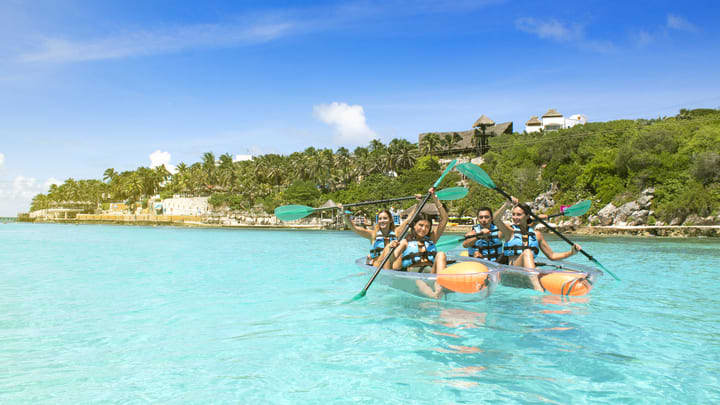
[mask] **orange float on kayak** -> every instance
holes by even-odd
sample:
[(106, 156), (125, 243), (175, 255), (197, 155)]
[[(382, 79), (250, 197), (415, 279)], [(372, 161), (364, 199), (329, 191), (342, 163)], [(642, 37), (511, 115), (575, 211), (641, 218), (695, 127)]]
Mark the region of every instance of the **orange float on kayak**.
[(476, 293), (484, 289), (488, 286), (488, 275), (489, 271), (488, 267), (481, 263), (469, 261), (467, 262), (459, 262), (449, 266), (444, 269), (439, 271), (437, 275), (437, 282), (443, 287), (456, 292), (470, 294)]
[(540, 278), (540, 284), (545, 290), (551, 293), (561, 295), (578, 296), (587, 294), (591, 290), (592, 286), (585, 274), (576, 274), (564, 272), (560, 272), (556, 273), (548, 273)]

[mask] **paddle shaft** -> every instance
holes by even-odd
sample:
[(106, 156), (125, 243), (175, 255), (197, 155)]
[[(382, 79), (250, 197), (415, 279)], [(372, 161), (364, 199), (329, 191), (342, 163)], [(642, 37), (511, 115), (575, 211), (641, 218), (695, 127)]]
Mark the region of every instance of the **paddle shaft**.
[[(365, 286), (362, 290), (360, 294), (364, 295), (367, 291), (386, 263), (393, 255), (394, 252), (397, 247), (397, 245), (391, 249), (376, 269), (374, 273)], [(413, 222), (420, 213), (422, 209), (432, 194), (428, 193), (421, 202), (415, 212), (413, 216), (410, 220), (398, 239), (399, 241), (403, 240), (409, 231), (411, 227)]]
[[(548, 229), (554, 233), (571, 246), (576, 244), (570, 240), (558, 231), (549, 225), (532, 212), (532, 210), (527, 205), (523, 204), (518, 205), (529, 215), (534, 219), (541, 223)], [(496, 186), (495, 190), (502, 194), (506, 198), (511, 201), (511, 196), (501, 189)], [(590, 260), (596, 262), (596, 259), (581, 249), (579, 252), (586, 256)]]

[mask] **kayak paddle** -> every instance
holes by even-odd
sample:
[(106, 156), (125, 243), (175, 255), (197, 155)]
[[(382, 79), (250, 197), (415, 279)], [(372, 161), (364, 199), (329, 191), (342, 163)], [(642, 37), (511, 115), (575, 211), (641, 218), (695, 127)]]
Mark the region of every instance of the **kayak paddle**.
[[(317, 208), (301, 205), (287, 205), (276, 208), (274, 211), (275, 216), (282, 221), (290, 221), (303, 218), (317, 211), (331, 209), (335, 207), (323, 208)], [(445, 201), (450, 201), (460, 199), (464, 197), (468, 194), (468, 189), (463, 187), (452, 187), (446, 189), (440, 190), (436, 193), (439, 199)], [(408, 200), (414, 199), (414, 196), (368, 201), (349, 204), (344, 205), (344, 207), (360, 206)]]
[[(468, 162), (462, 164), (457, 167), (460, 172), (469, 178), (486, 187), (494, 190), (500, 193), (510, 201), (511, 196), (501, 189), (497, 187), (487, 173), (483, 169), (476, 165)], [(524, 204), (518, 204), (526, 213), (539, 222), (573, 247), (574, 243), (571, 241), (558, 231), (549, 225), (532, 212), (530, 208)], [(606, 268), (592, 256), (583, 250), (580, 250), (580, 252), (590, 260), (617, 280), (621, 281), (616, 275)]]
[(580, 216), (585, 214), (589, 209), (591, 205), (591, 200), (585, 200), (564, 209), (561, 213), (548, 216), (548, 219), (561, 216)]
[[(395, 245), (388, 253), (381, 262), (367, 283), (361, 291), (353, 297), (351, 301), (358, 300), (366, 295), (367, 291), (378, 275), (388, 260), (392, 257), (396, 247)], [(397, 240), (400, 241), (404, 239), (411, 227), (410, 226), (420, 213), (431, 195), (430, 193), (427, 193), (422, 201), (418, 205), (412, 217), (408, 222), (408, 226), (406, 226)], [(436, 187), (441, 183), (444, 178), (455, 166), (457, 160), (455, 158), (447, 167), (433, 185), (432, 188)]]

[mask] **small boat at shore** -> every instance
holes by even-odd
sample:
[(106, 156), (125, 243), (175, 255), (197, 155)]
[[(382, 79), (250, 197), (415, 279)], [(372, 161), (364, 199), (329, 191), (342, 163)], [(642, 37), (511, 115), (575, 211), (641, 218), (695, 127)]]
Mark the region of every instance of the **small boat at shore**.
[(516, 288), (534, 289), (558, 295), (573, 296), (583, 296), (590, 292), (598, 278), (605, 273), (594, 267), (570, 262), (562, 261), (536, 262), (537, 267), (533, 269), (501, 264), (483, 259), (466, 257), (467, 252), (463, 251), (458, 253), (448, 252), (448, 261), (462, 259), (475, 261), (498, 273), (500, 285)]
[[(490, 295), (499, 282), (498, 271), (472, 258), (458, 257), (438, 274), (422, 273), (381, 269), (376, 281), (380, 283), (420, 297), (434, 299), (429, 292), (434, 289), (435, 283), (440, 284), (443, 288), (443, 294), (436, 299), (451, 301), (469, 302), (482, 301)], [(366, 257), (356, 259), (356, 265), (371, 274), (375, 272), (375, 267), (366, 264)]]

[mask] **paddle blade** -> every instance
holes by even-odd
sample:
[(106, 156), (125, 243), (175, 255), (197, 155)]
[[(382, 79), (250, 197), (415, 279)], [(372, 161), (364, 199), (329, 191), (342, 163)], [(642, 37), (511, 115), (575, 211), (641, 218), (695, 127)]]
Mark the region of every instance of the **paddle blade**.
[(286, 206), (282, 206), (275, 209), (274, 213), (277, 218), (283, 221), (290, 221), (300, 219), (305, 217), (313, 213), (315, 209), (311, 207), (299, 205), (288, 205)]
[(441, 183), (444, 178), (455, 166), (457, 162), (457, 159), (452, 160), (450, 163), (443, 172), (442, 174), (433, 185), (433, 188), (435, 188)]
[(591, 205), (591, 200), (585, 200), (565, 209), (562, 214), (565, 216), (580, 216), (586, 214), (589, 209)]
[(456, 246), (462, 243), (465, 239), (466, 238), (462, 238), (458, 239), (452, 239), (448, 240), (440, 241), (436, 244), (437, 249), (444, 248), (451, 248)]
[(366, 296), (366, 290), (363, 289), (350, 300), (350, 302), (356, 301)]
[(438, 199), (445, 201), (449, 201), (461, 199), (467, 195), (469, 191), (467, 188), (461, 187), (450, 187), (452, 188), (447, 188), (436, 192)]
[(480, 184), (484, 186), (492, 189), (496, 188), (495, 184), (489, 176), (483, 169), (476, 165), (468, 162), (469, 163), (464, 163), (457, 166), (458, 171), (459, 171), (467, 177)]

